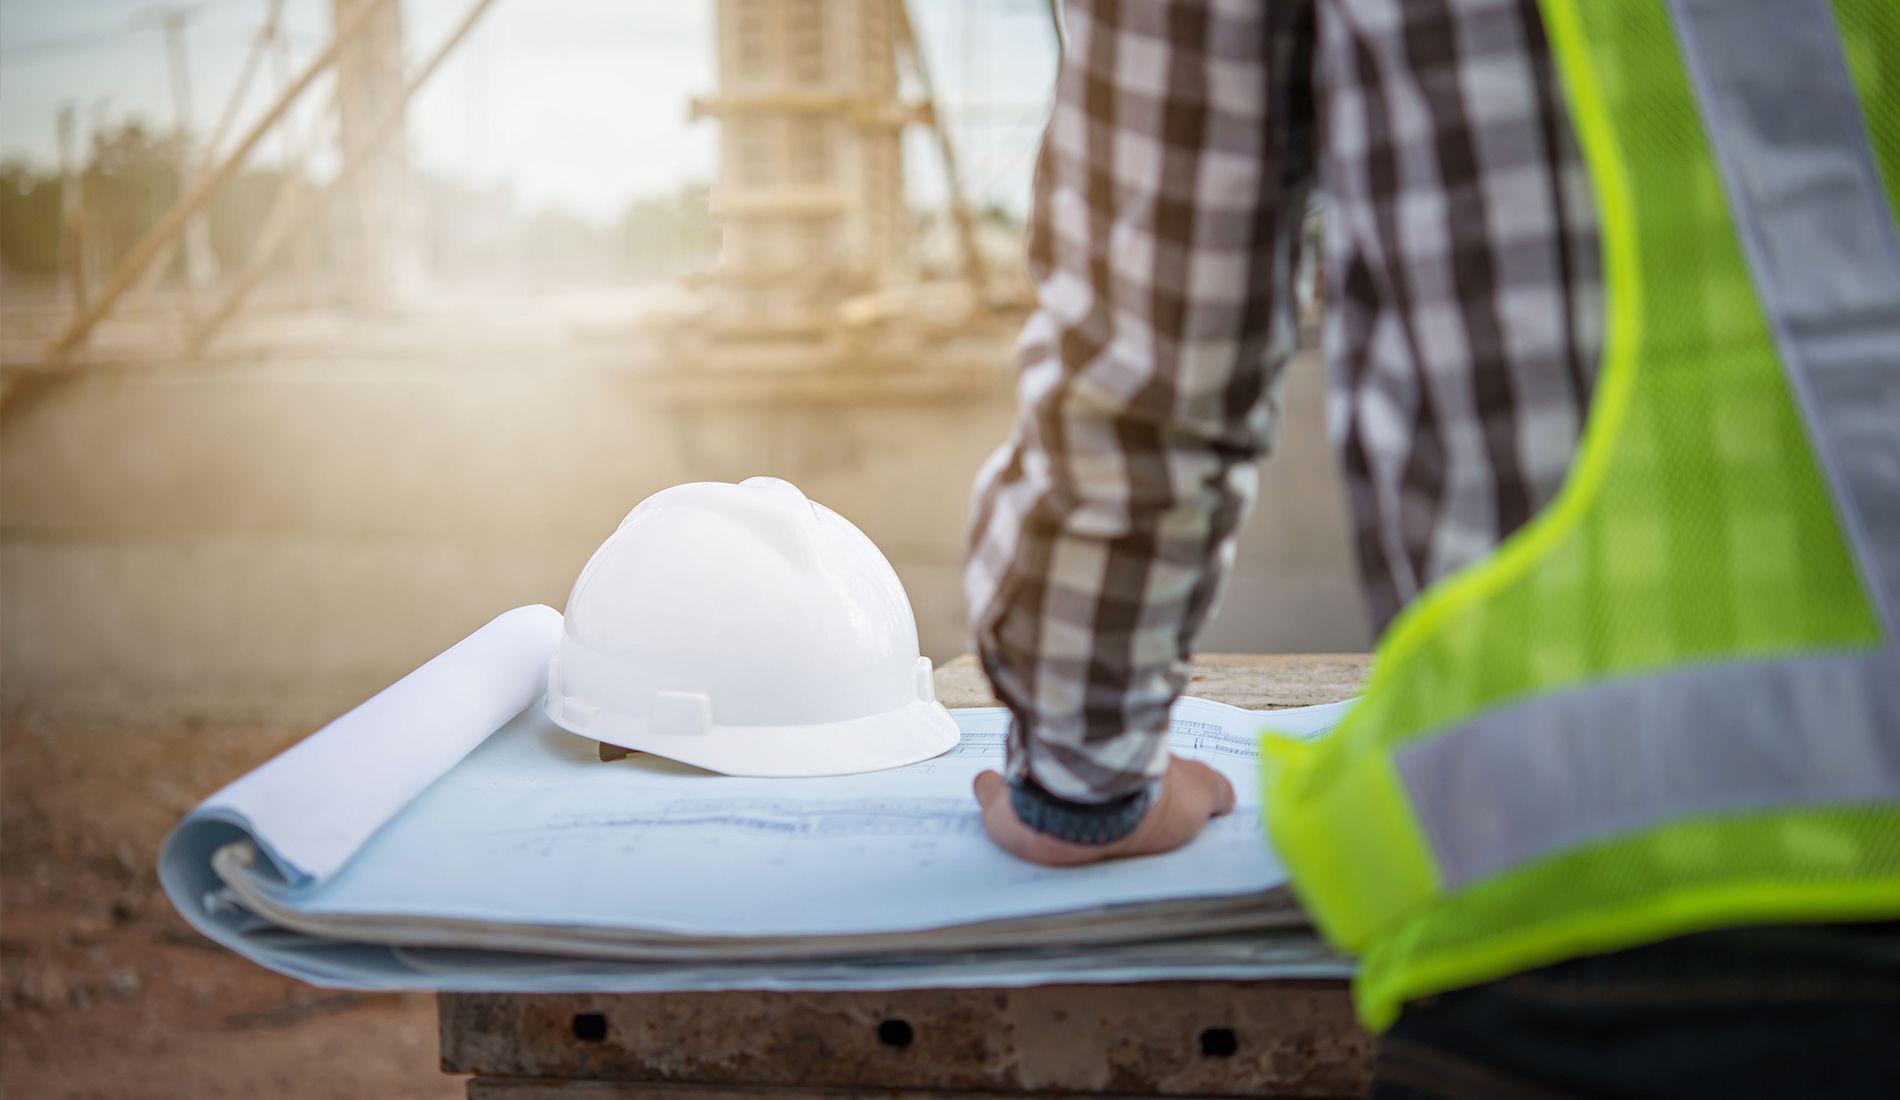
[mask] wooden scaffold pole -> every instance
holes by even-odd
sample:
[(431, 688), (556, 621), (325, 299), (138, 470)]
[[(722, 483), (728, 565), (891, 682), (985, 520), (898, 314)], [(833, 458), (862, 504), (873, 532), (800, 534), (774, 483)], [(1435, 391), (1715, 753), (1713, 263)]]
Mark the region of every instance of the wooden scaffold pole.
[(49, 364), (62, 361), (111, 310), (149, 266), (185, 228), (190, 219), (207, 205), (214, 193), (234, 175), (265, 136), (325, 68), (332, 64), (343, 48), (364, 31), (374, 13), (395, 0), (369, 0), (346, 25), (340, 26), (329, 42), (217, 166), (200, 177), (118, 265), (94, 299), (70, 321), (59, 337), (49, 344), (42, 358)]
[(201, 352), (218, 330), (241, 306), (265, 275), (286, 243), (291, 240), (307, 219), (353, 177), (356, 169), (399, 128), (409, 102), (471, 30), (495, 0), (476, 0), (462, 20), (375, 120), (366, 138), (346, 155), (337, 174), (319, 188), (301, 192), (290, 202), (281, 219), (274, 219), (259, 238), (243, 269), (236, 275), (221, 304), (196, 327), (187, 343), (190, 354)]
[[(255, 37), (234, 85), (217, 122), (203, 146), (203, 155), (181, 182), (187, 186), (215, 168), (217, 163), (217, 150), (222, 147), (236, 120), (237, 112), (246, 98), (263, 56), (269, 47), (280, 38), (283, 0), (265, 0), (267, 7), (266, 20)], [(152, 293), (177, 252), (178, 238), (166, 242), (140, 279), (121, 309), (135, 313)]]
[(976, 234), (976, 222), (962, 189), (954, 145), (939, 116), (935, 91), (929, 70), (907, 10), (906, 0), (889, 0), (895, 22), (898, 48), (907, 58), (924, 98), (924, 116), (936, 140), (945, 177), (951, 216), (957, 235), (966, 275), (979, 301), (984, 300), (987, 278)]

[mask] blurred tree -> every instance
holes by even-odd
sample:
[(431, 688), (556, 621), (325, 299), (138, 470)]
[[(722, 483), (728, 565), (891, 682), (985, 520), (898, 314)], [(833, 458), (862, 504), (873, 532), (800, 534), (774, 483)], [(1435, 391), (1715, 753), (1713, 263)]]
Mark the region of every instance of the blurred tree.
[(431, 269), (440, 278), (494, 277), (507, 274), (510, 240), (513, 230), (515, 202), (512, 191), (504, 184), (475, 186), (452, 179), (424, 174), (424, 237)]
[(722, 240), (720, 227), (710, 216), (710, 188), (704, 184), (689, 184), (670, 196), (635, 199), (621, 216), (616, 232), (618, 254), (628, 273), (647, 278), (672, 278), (709, 265), (717, 259)]
[[(138, 121), (96, 137), (81, 178), (89, 250), (107, 270), (148, 232), (179, 197), (175, 138), (156, 136)], [(59, 271), (61, 222), (59, 176), (16, 161), (0, 167), (0, 261), (14, 274), (50, 278)], [(245, 170), (219, 190), (208, 207), (212, 241), (219, 262), (228, 270), (241, 266), (258, 235), (284, 176), (278, 169)]]
[(570, 211), (557, 207), (548, 207), (535, 212), (519, 225), (513, 250), (519, 273), (540, 279), (565, 276), (599, 277), (610, 264), (605, 236), (597, 225)]
[[(636, 199), (608, 226), (553, 208), (524, 216), (506, 186), (472, 186), (451, 178), (427, 177), (425, 235), (434, 272), (448, 278), (611, 278), (670, 279), (714, 265), (723, 239), (710, 214), (710, 188), (704, 183), (689, 184), (672, 193)], [(89, 251), (95, 279), (111, 268), (158, 220), (179, 196), (175, 142), (135, 120), (96, 137), (81, 176)], [(0, 260), (13, 274), (49, 279), (59, 272), (61, 221), (59, 176), (21, 161), (0, 166)], [(209, 207), (212, 246), (224, 271), (240, 269), (261, 231), (284, 177), (280, 168), (262, 167), (242, 172), (218, 190)], [(305, 230), (320, 265), (334, 262), (323, 220)], [(170, 277), (183, 273), (175, 257)]]
[(97, 243), (107, 266), (115, 265), (180, 197), (177, 165), (183, 161), (176, 137), (155, 137), (137, 120), (94, 137), (91, 159), (82, 176), (88, 235)]
[(10, 162), (0, 167), (0, 260), (12, 273), (34, 276), (53, 276), (59, 269), (61, 253), (60, 182), (56, 176), (38, 172), (23, 163)]
[[(212, 248), (221, 269), (228, 272), (241, 268), (249, 256), (285, 177), (280, 169), (246, 171), (224, 185), (213, 199), (209, 208), (209, 223)], [(279, 261), (280, 266), (289, 262), (287, 251)], [(325, 240), (326, 234), (315, 234), (318, 240)]]

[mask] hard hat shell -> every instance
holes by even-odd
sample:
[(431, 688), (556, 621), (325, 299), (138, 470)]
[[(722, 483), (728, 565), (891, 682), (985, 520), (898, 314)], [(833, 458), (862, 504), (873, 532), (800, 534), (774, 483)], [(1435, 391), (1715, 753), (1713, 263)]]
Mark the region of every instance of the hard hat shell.
[(873, 542), (851, 523), (781, 479), (756, 477), (737, 484), (701, 481), (656, 492), (633, 509), (584, 567), (570, 595), (558, 650), (550, 665), (545, 713), (561, 727), (584, 737), (733, 775), (777, 777), (847, 774), (900, 766), (937, 756), (958, 742), (956, 723), (935, 698), (930, 661), (921, 655), (912, 609), (897, 574)]

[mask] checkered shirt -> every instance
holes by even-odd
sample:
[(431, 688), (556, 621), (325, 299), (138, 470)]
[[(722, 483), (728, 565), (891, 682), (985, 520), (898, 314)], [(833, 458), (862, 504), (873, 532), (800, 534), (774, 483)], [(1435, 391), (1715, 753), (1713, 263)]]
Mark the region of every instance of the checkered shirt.
[(1069, 0), (1055, 103), (1037, 163), (1028, 252), (1038, 303), (1020, 338), (1019, 412), (1009, 439), (982, 468), (975, 490), (965, 587), (978, 651), (999, 698), (1015, 713), (1008, 770), (1063, 799), (1098, 804), (1138, 791), (1166, 767), (1166, 710), (1184, 686), (1193, 640), (1216, 606), (1276, 421), (1280, 370), (1296, 344), (1294, 284), (1308, 199), (1323, 195), (1324, 352), (1330, 383), (1328, 424), (1346, 477), (1363, 586), (1379, 627), (1431, 581), (1483, 556), (1557, 493), (1580, 435), (1599, 341), (1601, 288), (1592, 202), (1534, 0)]

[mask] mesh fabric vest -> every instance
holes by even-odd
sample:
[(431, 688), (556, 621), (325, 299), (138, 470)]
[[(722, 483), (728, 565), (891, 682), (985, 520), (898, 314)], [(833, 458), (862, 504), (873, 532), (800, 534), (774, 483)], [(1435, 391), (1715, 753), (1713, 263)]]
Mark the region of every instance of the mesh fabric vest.
[(1560, 496), (1486, 560), (1429, 588), (1385, 633), (1364, 697), (1330, 738), (1306, 745), (1268, 735), (1263, 743), (1269, 832), (1314, 920), (1334, 943), (1359, 955), (1358, 1004), (1368, 1026), (1387, 1026), (1406, 1000), (1547, 963), (1714, 927), (1764, 922), (1871, 919), (1900, 915), (1900, 661), (1894, 600), (1900, 586), (1900, 4), (1865, 0), (1540, 0), (1598, 202), (1607, 293), (1605, 354), (1582, 445)]

